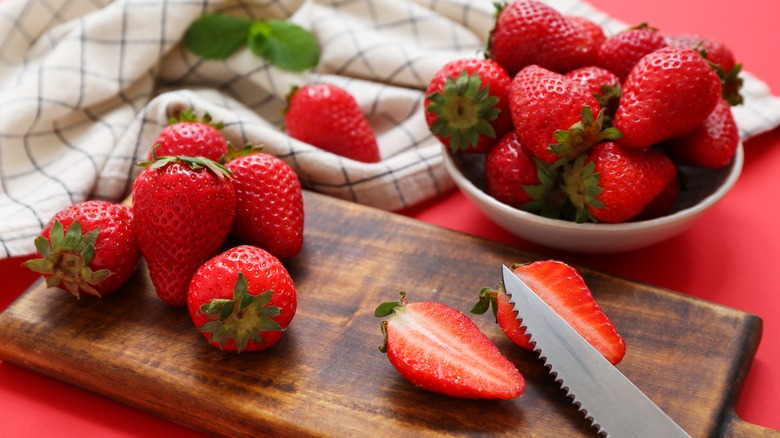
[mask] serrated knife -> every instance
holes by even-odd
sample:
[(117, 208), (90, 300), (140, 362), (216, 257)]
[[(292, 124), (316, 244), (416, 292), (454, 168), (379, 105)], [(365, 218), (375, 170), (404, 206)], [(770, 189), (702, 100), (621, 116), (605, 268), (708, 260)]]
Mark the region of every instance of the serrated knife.
[(531, 339), (550, 371), (586, 417), (599, 432), (609, 437), (650, 437), (655, 438), (690, 437), (687, 433), (668, 416), (615, 367), (584, 339), (507, 267), (502, 265), (502, 272), (504, 287), (517, 313), (517, 317)]

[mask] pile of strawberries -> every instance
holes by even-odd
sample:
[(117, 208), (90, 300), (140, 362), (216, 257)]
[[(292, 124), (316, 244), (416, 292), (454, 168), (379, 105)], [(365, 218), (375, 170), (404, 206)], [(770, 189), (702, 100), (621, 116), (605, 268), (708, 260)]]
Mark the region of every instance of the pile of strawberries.
[(729, 165), (738, 147), (739, 134), (729, 106), (740, 104), (741, 68), (728, 46), (714, 39), (692, 35), (669, 35), (643, 23), (607, 37), (598, 25), (582, 17), (566, 16), (537, 0), (518, 0), (498, 5), (495, 25), (489, 36), (485, 58), (458, 59), (442, 67), (429, 84), (425, 101), (426, 119), (432, 132), (455, 153), (485, 153), (485, 191), (501, 202), (546, 216), (570, 220), (614, 223), (659, 217), (672, 209), (681, 191), (680, 164), (716, 169)]
[(115, 291), (129, 280), (142, 257), (147, 263), (150, 277), (158, 296), (167, 305), (187, 308), (194, 323), (210, 343), (222, 349), (241, 352), (266, 349), (278, 341), (296, 313), (297, 297), (293, 281), (281, 261), (295, 257), (302, 249), (304, 218), (301, 184), (293, 170), (278, 158), (249, 146), (237, 151), (220, 133), (221, 123), (212, 123), (208, 114), (199, 120), (187, 109), (161, 132), (149, 154), (149, 160), (138, 164), (145, 168), (133, 184), (132, 206), (101, 201), (87, 201), (73, 205), (56, 214), (35, 241), (40, 258), (26, 262), (28, 267), (44, 275), (48, 286), (65, 288), (78, 298), (81, 293), (101, 297)]

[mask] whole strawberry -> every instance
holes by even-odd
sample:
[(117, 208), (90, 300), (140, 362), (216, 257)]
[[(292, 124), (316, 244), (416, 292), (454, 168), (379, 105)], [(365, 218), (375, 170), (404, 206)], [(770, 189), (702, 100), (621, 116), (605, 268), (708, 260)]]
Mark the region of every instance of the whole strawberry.
[(606, 36), (602, 27), (595, 22), (585, 17), (573, 15), (568, 15), (564, 17), (576, 28), (585, 33), (591, 38), (591, 42), (592, 48), (590, 49), (590, 53), (597, 54), (600, 47), (606, 39)]
[(320, 83), (307, 85), (294, 89), (288, 97), (288, 104), (284, 118), (284, 128), (291, 137), (335, 154), (355, 160), (368, 163), (380, 162), (380, 156), (377, 141), (369, 123), (352, 96), (345, 90), (333, 84)]
[(192, 110), (188, 108), (177, 117), (169, 119), (169, 125), (162, 130), (155, 141), (153, 148), (149, 152), (148, 159), (152, 160), (155, 156), (174, 156), (178, 155), (191, 156), (202, 156), (214, 161), (219, 162), (228, 151), (228, 144), (219, 131), (223, 126), (222, 122), (213, 123), (210, 115), (207, 113), (201, 118), (196, 117)]
[(633, 218), (634, 221), (649, 220), (661, 217), (670, 213), (676, 204), (680, 196), (681, 186), (679, 175), (675, 176), (664, 189), (663, 191), (647, 204), (640, 214)]
[(528, 65), (537, 65), (561, 73), (580, 67), (593, 64), (596, 55), (592, 38), (581, 26), (572, 24), (567, 18), (553, 8), (536, 0), (516, 0), (509, 3), (498, 4), (496, 23), (489, 36), (488, 49), (488, 56), (504, 67), (511, 77)]
[(47, 287), (58, 287), (66, 290), (78, 298), (83, 293), (94, 296), (104, 296), (118, 289), (128, 281), (135, 271), (140, 257), (133, 234), (132, 227), (133, 216), (129, 207), (104, 201), (84, 201), (63, 209), (52, 218), (35, 240), (35, 244), (40, 258), (26, 261), (23, 265), (45, 276)]
[(579, 83), (592, 93), (605, 113), (605, 117), (608, 117), (610, 123), (617, 109), (619, 102), (621, 90), (621, 81), (615, 74), (603, 68), (595, 66), (586, 66), (567, 72), (565, 76)]
[(232, 226), (236, 209), (236, 195), (228, 169), (208, 159), (179, 156), (158, 157), (155, 161), (138, 164), (146, 167), (134, 182), (132, 195), (133, 201), (134, 231), (140, 251), (147, 263), (150, 277), (158, 295), (167, 304), (173, 306), (185, 306), (188, 286), (192, 276), (201, 264), (218, 253)]
[(739, 131), (733, 116), (729, 103), (722, 99), (715, 108), (700, 126), (690, 133), (682, 137), (676, 138), (663, 143), (672, 157), (682, 163), (708, 168), (716, 169), (724, 167), (729, 163), (736, 152), (740, 140)]
[(653, 199), (663, 192), (676, 177), (676, 167), (669, 157), (656, 152), (625, 149), (612, 142), (604, 142), (595, 146), (585, 155), (580, 156), (564, 173), (564, 182), (571, 201), (581, 214), (576, 220), (582, 222), (588, 219), (598, 222), (613, 223), (622, 223), (639, 215)]
[(431, 131), (439, 140), (453, 151), (484, 152), (499, 138), (512, 129), (512, 121), (507, 98), (507, 90), (511, 79), (508, 74), (498, 63), (488, 59), (466, 58), (452, 61), (444, 65), (434, 76), (428, 86), (424, 103), (426, 120)]
[(242, 242), (263, 248), (281, 260), (290, 259), (299, 253), (303, 244), (304, 212), (301, 184), (294, 170), (277, 157), (263, 153), (252, 153), (231, 159), (225, 166), (232, 172), (237, 202), (236, 214), (231, 233)]
[(435, 302), (408, 303), (406, 296), (402, 291), (400, 301), (383, 303), (375, 309), (375, 317), (391, 317), (381, 323), (385, 341), (379, 350), (386, 353), (391, 365), (405, 378), (416, 386), (422, 389), (461, 398), (501, 399), (508, 400), (519, 396), (525, 391), (525, 380), (513, 364), (501, 353), (493, 342), (463, 313), (449, 306)]
[[(595, 300), (584, 280), (577, 270), (563, 262), (555, 260), (544, 260), (526, 264), (514, 264), (511, 270), (585, 339), (609, 361), (613, 364), (619, 363), (625, 355), (626, 346), (624, 341), (617, 331), (614, 325)], [(486, 288), (481, 289), (479, 300), (471, 312), (477, 314), (483, 314), (491, 308), (498, 324), (510, 340), (524, 349), (533, 350), (534, 346), (517, 319), (514, 306), (510, 301), (501, 284), (497, 290)]]
[(292, 279), (280, 261), (267, 251), (250, 245), (242, 245), (230, 249), (205, 262), (192, 277), (187, 296), (188, 311), (194, 324), (210, 344), (223, 350), (236, 352), (265, 350), (279, 342), (295, 315), (297, 306), (297, 293)]
[(506, 204), (515, 207), (519, 207), (533, 199), (525, 191), (524, 186), (539, 184), (537, 167), (531, 152), (520, 143), (515, 132), (511, 131), (499, 140), (487, 153), (485, 163), (485, 177), (486, 191), (489, 195)]
[(606, 39), (598, 51), (597, 65), (614, 73), (621, 81), (625, 81), (628, 75), (637, 62), (646, 55), (667, 46), (664, 38), (658, 30), (644, 24), (626, 29)]
[(623, 84), (620, 102), (614, 118), (614, 126), (622, 132), (623, 138), (618, 141), (622, 147), (645, 149), (662, 141), (687, 134), (700, 125), (714, 109), (721, 97), (720, 79), (698, 52), (688, 49), (665, 47), (645, 56), (639, 61)]
[(516, 132), (521, 143), (543, 162), (551, 164), (563, 157), (572, 159), (600, 141), (616, 137), (620, 134), (613, 129), (602, 130), (603, 118), (599, 104), (591, 93), (577, 82), (563, 75), (535, 65), (524, 68), (513, 78), (509, 92), (510, 107)]
[(742, 65), (736, 62), (736, 58), (730, 47), (716, 39), (694, 34), (665, 34), (664, 39), (669, 46), (697, 50), (707, 59), (721, 80), (723, 98), (732, 106), (738, 105), (743, 102), (743, 98), (739, 92), (744, 82), (740, 76)]

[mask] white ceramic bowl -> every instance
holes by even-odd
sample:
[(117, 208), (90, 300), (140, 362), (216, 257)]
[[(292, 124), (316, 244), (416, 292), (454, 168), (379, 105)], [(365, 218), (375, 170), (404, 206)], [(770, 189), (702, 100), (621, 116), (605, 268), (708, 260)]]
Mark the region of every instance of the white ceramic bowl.
[(630, 222), (618, 224), (580, 223), (547, 218), (511, 207), (486, 194), (484, 190), (484, 154), (453, 154), (443, 147), (443, 152), (446, 168), (458, 187), (485, 215), (505, 229), (524, 239), (546, 247), (573, 252), (598, 254), (624, 252), (649, 246), (675, 236), (688, 228), (706, 211), (715, 204), (733, 187), (741, 172), (744, 158), (741, 142), (731, 164), (722, 169), (712, 170), (682, 166), (681, 170), (685, 175), (687, 189), (681, 195), (673, 211), (665, 216), (649, 220)]

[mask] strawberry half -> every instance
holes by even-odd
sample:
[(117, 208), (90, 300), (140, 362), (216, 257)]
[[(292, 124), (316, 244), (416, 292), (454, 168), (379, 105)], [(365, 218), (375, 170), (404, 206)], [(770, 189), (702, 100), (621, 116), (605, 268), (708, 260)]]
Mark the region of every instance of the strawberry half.
[[(512, 270), (522, 281), (610, 362), (615, 365), (621, 361), (625, 354), (626, 345), (611, 321), (596, 302), (582, 277), (577, 270), (563, 262), (555, 260), (547, 260), (524, 264), (512, 265)], [(521, 322), (516, 319), (516, 312), (501, 284), (498, 290), (484, 289), (480, 291), (480, 300), (470, 312), (478, 314), (485, 313), (491, 306), (499, 326), (513, 342), (523, 348), (532, 350), (534, 345), (521, 326)]]
[(519, 396), (525, 391), (525, 380), (517, 369), (479, 329), (468, 316), (444, 304), (433, 302), (408, 303), (405, 295), (402, 291), (400, 301), (381, 304), (375, 311), (375, 317), (391, 316), (381, 324), (385, 340), (379, 351), (385, 352), (394, 368), (405, 378), (421, 389), (463, 398), (501, 399), (508, 400)]

